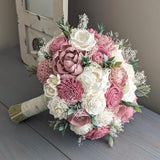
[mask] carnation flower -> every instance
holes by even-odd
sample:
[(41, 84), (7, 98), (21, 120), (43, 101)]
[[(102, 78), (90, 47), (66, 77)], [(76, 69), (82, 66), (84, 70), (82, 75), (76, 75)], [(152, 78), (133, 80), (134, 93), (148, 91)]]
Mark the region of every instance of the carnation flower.
[(69, 108), (67, 105), (67, 104), (64, 100), (57, 96), (56, 97), (49, 101), (48, 105), (47, 106), (49, 110), (49, 113), (55, 117), (53, 118), (66, 119), (67, 119), (67, 112), (66, 112)]
[(100, 125), (100, 127), (109, 125), (112, 121), (114, 116), (113, 112), (107, 109), (105, 109), (105, 110), (96, 116), (97, 121), (98, 125), (99, 127)]
[(50, 45), (50, 50), (54, 53), (59, 50), (60, 50), (63, 45), (68, 45), (68, 39), (64, 37), (59, 37), (61, 38), (56, 38)]
[(82, 84), (85, 93), (94, 92), (101, 92), (105, 93), (107, 89), (110, 85), (109, 79), (110, 69), (102, 69), (102, 67), (96, 63), (94, 62), (89, 66), (84, 68), (84, 70), (77, 78)]
[(73, 46), (79, 50), (84, 51), (91, 51), (94, 46), (96, 43), (95, 39), (94, 38), (94, 34), (90, 33), (85, 29), (72, 29), (72, 33), (70, 35), (70, 39), (69, 43)]
[(65, 79), (61, 80), (61, 84), (60, 84), (57, 86), (58, 92), (59, 97), (63, 99), (67, 102), (73, 104), (77, 103), (81, 98), (84, 91), (83, 90), (81, 83), (75, 78), (68, 78), (70, 79)]
[(56, 75), (50, 75), (48, 79), (47, 80), (47, 81), (44, 85), (44, 93), (46, 97), (53, 98), (56, 96), (57, 96), (58, 92), (57, 94), (57, 88), (56, 87), (59, 83), (60, 85), (60, 76), (59, 75), (55, 76)]
[(83, 94), (82, 98), (81, 103), (82, 108), (86, 110), (91, 116), (91, 114), (95, 115), (99, 114), (104, 111), (104, 110), (106, 106), (106, 101), (103, 93), (101, 92), (97, 92), (93, 93), (95, 92), (91, 93), (91, 92), (87, 94)]
[(84, 135), (91, 131), (93, 127), (91, 123), (87, 124), (86, 124), (82, 126), (78, 126), (70, 125), (70, 129), (78, 135)]
[(44, 60), (46, 61), (42, 61), (39, 65), (37, 69), (37, 76), (41, 83), (44, 83), (42, 84), (46, 83), (46, 81), (49, 77), (51, 73), (52, 75), (53, 71), (51, 67), (51, 64), (50, 60)]
[(78, 111), (73, 114), (73, 115), (68, 118), (69, 123), (75, 126), (82, 126), (91, 122), (90, 119), (90, 115), (83, 109), (79, 109)]
[(126, 105), (121, 104), (119, 105), (113, 110), (115, 115), (118, 117), (116, 118), (119, 118), (122, 122), (123, 123), (127, 123), (128, 122), (129, 124), (129, 119), (133, 119), (133, 114), (136, 112), (133, 108), (125, 106)]
[(52, 59), (53, 65), (53, 72), (55, 75), (60, 74), (62, 79), (67, 78), (75, 77), (75, 76), (79, 75), (83, 71), (81, 63), (81, 55), (83, 54), (76, 49), (70, 45), (66, 45), (61, 48), (62, 49), (58, 51), (54, 54), (53, 55), (53, 61)]
[(111, 87), (107, 89), (107, 91), (105, 95), (106, 100), (107, 108), (112, 109), (113, 109), (117, 106), (118, 106), (122, 98), (122, 93), (120, 89), (116, 86), (112, 85)]
[(94, 128), (89, 132), (85, 135), (85, 138), (92, 139), (98, 139), (103, 137), (109, 133), (110, 131), (110, 127), (108, 126), (104, 126), (106, 127), (98, 127), (98, 130), (97, 130)]
[(128, 78), (128, 77), (127, 73), (123, 67), (118, 68), (120, 69), (113, 68), (115, 69), (112, 69), (110, 79), (111, 82), (115, 85), (121, 89), (124, 87)]

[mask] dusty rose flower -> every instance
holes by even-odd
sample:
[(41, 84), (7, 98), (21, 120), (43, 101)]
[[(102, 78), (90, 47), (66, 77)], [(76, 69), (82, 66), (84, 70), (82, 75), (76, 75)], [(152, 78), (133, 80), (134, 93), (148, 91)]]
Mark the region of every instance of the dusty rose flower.
[(70, 79), (65, 79), (61, 80), (61, 83), (57, 86), (58, 92), (59, 97), (63, 99), (67, 102), (73, 104), (77, 103), (81, 98), (83, 93), (84, 92), (81, 84), (77, 79), (73, 78), (68, 78)]
[(115, 108), (113, 111), (114, 113), (117, 117), (117, 118), (122, 119), (120, 120), (124, 123), (128, 123), (127, 122), (129, 123), (129, 119), (133, 119), (133, 114), (136, 112), (133, 108), (125, 106), (126, 105), (121, 104), (116, 107)]
[(121, 89), (126, 85), (126, 80), (127, 82), (128, 77), (127, 73), (123, 67), (122, 67), (118, 69), (112, 69), (111, 76), (110, 77), (110, 81), (115, 85)]
[(98, 130), (97, 130), (94, 128), (89, 132), (85, 135), (85, 138), (92, 139), (98, 139), (103, 137), (109, 133), (110, 129), (110, 127), (108, 126), (104, 126), (106, 127), (98, 127)]
[(90, 123), (90, 115), (83, 109), (79, 109), (78, 111), (68, 118), (69, 123), (70, 123), (75, 126), (82, 126), (86, 124)]
[(50, 60), (45, 60), (41, 62), (37, 69), (37, 76), (41, 83), (44, 83), (42, 84), (46, 83), (46, 81), (53, 72), (51, 65), (51, 64)]
[(68, 39), (64, 37), (59, 37), (61, 38), (57, 38), (51, 43), (50, 48), (50, 50), (55, 53), (56, 51), (60, 50), (63, 45), (67, 45), (68, 43)]
[(106, 93), (105, 94), (107, 108), (112, 109), (113, 109), (117, 106), (118, 106), (122, 98), (122, 93), (120, 89), (116, 86), (113, 85), (109, 88), (108, 88)]
[(94, 33), (94, 35), (95, 39), (99, 39), (101, 36), (101, 34), (100, 34), (95, 30), (92, 28), (88, 29), (88, 32), (93, 33)]
[(79, 75), (83, 71), (81, 63), (81, 55), (83, 54), (76, 49), (70, 45), (66, 45), (64, 46), (54, 54), (53, 55), (53, 61), (52, 59), (53, 65), (53, 72), (55, 75), (60, 74), (60, 75), (62, 79), (67, 78), (75, 77), (75, 76)]
[(101, 35), (98, 40), (97, 43), (99, 45), (104, 47), (109, 51), (111, 51), (115, 49), (114, 44), (114, 43), (111, 38), (106, 36), (107, 35)]

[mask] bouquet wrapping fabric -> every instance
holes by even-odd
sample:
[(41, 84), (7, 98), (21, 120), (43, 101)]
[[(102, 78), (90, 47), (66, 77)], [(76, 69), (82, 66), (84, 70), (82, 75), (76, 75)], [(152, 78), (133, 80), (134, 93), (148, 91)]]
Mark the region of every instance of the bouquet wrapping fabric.
[(134, 67), (136, 67), (139, 61), (136, 57), (136, 51), (131, 49), (131, 46), (128, 40), (119, 40), (117, 33), (108, 32), (107, 34), (103, 34), (104, 30), (103, 25), (98, 25), (98, 29), (87, 28), (88, 18), (85, 14), (80, 16), (80, 22), (77, 28), (71, 27), (68, 22), (64, 23), (63, 18), (57, 22), (63, 33), (50, 41), (39, 50), (38, 57), (39, 64), (37, 70), (37, 77), (43, 85), (44, 91), (44, 95), (18, 105), (11, 106), (9, 111), (11, 119), (17, 123), (26, 119), (47, 109), (49, 109), (49, 113), (53, 116), (53, 120), (50, 121), (50, 127), (57, 129), (64, 135), (66, 128), (68, 127), (76, 134), (80, 136), (80, 140), (88, 138), (89, 139), (98, 139), (108, 135), (108, 142), (111, 147), (113, 146), (114, 139), (120, 131), (123, 131), (123, 125), (133, 119), (133, 113), (141, 111), (140, 106), (137, 102), (138, 97), (146, 96), (149, 93), (150, 89), (146, 82), (146, 78), (143, 71), (141, 72), (135, 72)]

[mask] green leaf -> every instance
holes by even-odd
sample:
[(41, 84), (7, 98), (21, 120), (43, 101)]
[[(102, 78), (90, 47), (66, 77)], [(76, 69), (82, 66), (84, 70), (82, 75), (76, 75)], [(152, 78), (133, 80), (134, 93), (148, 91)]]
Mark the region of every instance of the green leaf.
[(114, 65), (115, 68), (120, 68), (120, 67), (122, 63), (123, 62), (116, 62)]
[(138, 67), (139, 63), (139, 61), (141, 60), (137, 59), (129, 63), (135, 68), (136, 67)]
[(85, 67), (90, 65), (90, 61), (89, 57), (86, 57), (82, 55), (81, 58), (82, 56), (82, 66)]
[(96, 116), (95, 115), (91, 115), (91, 122), (93, 126), (96, 130), (98, 130), (98, 126)]
[(108, 136), (108, 143), (109, 147), (113, 148), (114, 143), (114, 139), (109, 133)]
[(68, 108), (67, 115), (70, 116), (76, 112), (77, 111), (73, 108), (70, 108), (69, 110)]
[(131, 102), (121, 101), (123, 104), (129, 107), (131, 107), (137, 112), (141, 112), (141, 111), (140, 107), (144, 107), (142, 106), (141, 106), (135, 103)]
[(104, 62), (107, 62), (108, 60), (108, 56), (104, 54)]
[(47, 53), (48, 52), (43, 52), (44, 57), (47, 59), (48, 59), (52, 60), (52, 56)]
[(104, 25), (103, 24), (99, 24), (97, 25), (98, 29), (97, 30), (99, 34), (103, 34), (104, 30)]
[(139, 97), (143, 97), (143, 96), (147, 97), (147, 94), (149, 94), (151, 90), (151, 88), (147, 86), (140, 86), (140, 88), (139, 86), (135, 92), (136, 96)]
[(55, 130), (59, 127), (57, 126), (62, 122), (60, 121), (58, 119), (54, 125), (53, 129)]
[(59, 127), (59, 131), (63, 131), (65, 127), (63, 126), (65, 125), (60, 125)]
[(26, 70), (30, 73), (29, 76), (30, 77), (37, 73), (37, 68), (38, 67), (34, 66), (25, 65)]

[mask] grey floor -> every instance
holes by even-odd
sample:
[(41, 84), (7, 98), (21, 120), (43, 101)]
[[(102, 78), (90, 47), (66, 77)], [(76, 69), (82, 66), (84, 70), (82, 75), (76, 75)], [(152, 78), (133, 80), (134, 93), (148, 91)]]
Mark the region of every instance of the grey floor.
[(77, 136), (69, 131), (67, 131), (64, 137), (58, 131), (54, 131), (48, 127), (48, 121), (53, 118), (46, 112), (40, 114), (20, 124), (15, 124), (8, 118), (8, 109), (10, 105), (16, 104), (37, 96), (43, 93), (42, 86), (38, 81), (36, 77), (28, 78), (28, 74), (20, 58), (19, 48), (15, 47), (0, 53), (0, 160), (71, 160), (69, 159), (76, 160), (160, 160), (160, 116), (145, 108), (143, 108), (143, 113), (141, 114), (136, 113), (134, 117), (135, 120), (125, 126), (125, 132), (120, 134), (118, 138), (116, 139), (114, 148), (110, 149), (107, 145), (106, 138), (94, 141), (85, 141), (81, 147), (78, 146), (77, 141)]

